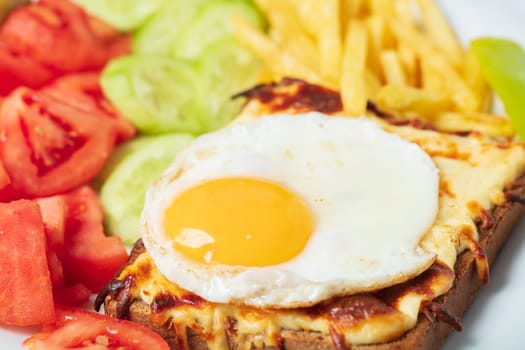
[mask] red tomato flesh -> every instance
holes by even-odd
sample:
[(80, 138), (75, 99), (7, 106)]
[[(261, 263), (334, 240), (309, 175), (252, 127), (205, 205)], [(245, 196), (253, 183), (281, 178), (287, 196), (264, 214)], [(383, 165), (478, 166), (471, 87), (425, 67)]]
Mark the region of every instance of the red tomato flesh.
[(169, 350), (169, 346), (160, 335), (145, 327), (132, 322), (118, 319), (81, 309), (57, 306), (56, 311), (57, 319), (55, 323), (45, 326), (43, 332), (28, 339), (23, 344), (28, 349), (33, 350), (56, 349), (85, 349), (90, 348), (103, 349), (154, 350)]
[(93, 20), (82, 8), (67, 0), (41, 0), (35, 3), (20, 7), (10, 14), (0, 32), (0, 39), (9, 47), (12, 52), (28, 57), (45, 66), (60, 72), (76, 72), (84, 70), (100, 68), (111, 58), (113, 53), (112, 46), (118, 44), (122, 38), (117, 31), (106, 25), (105, 30), (100, 30), (100, 21)]
[(44, 88), (42, 92), (47, 94), (60, 101), (82, 111), (101, 117), (103, 122), (110, 124), (115, 128), (118, 142), (130, 139), (135, 135), (135, 129), (132, 123), (123, 117), (104, 95), (99, 82), (100, 77), (100, 73), (94, 72), (89, 73), (71, 74), (60, 78)]
[(0, 132), (3, 136), (0, 140), (0, 158), (10, 179), (10, 184), (0, 191), (0, 201), (6, 201), (22, 198), (32, 198), (62, 193), (86, 183), (97, 175), (112, 151), (116, 141), (116, 130), (112, 124), (101, 122), (101, 118), (95, 116), (88, 112), (74, 108), (45, 94), (25, 88), (19, 88), (4, 99), (0, 108)]
[(12, 52), (0, 41), (0, 96), (6, 95), (19, 86), (25, 86), (34, 88), (38, 88), (51, 81), (56, 75), (54, 71), (43, 66), (29, 57), (18, 55)]
[(110, 281), (113, 276), (127, 261), (128, 255), (124, 245), (119, 237), (105, 237), (103, 230), (103, 220), (102, 211), (96, 194), (88, 185), (65, 195), (67, 210), (65, 245), (63, 260), (65, 285), (72, 285), (81, 282), (94, 292), (98, 292)]
[(34, 202), (26, 200), (21, 200), (5, 204), (0, 204), (0, 265), (0, 282), (0, 323), (21, 326), (54, 322), (55, 315), (51, 282), (46, 255), (46, 246), (44, 228), (39, 206)]

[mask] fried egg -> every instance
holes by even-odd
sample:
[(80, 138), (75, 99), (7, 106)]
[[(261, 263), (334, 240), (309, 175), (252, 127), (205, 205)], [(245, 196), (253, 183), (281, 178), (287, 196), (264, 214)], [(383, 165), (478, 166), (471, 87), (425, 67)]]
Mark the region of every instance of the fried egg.
[(384, 131), (370, 119), (329, 116), (314, 112), (300, 115), (279, 114), (234, 124), (218, 131), (201, 136), (178, 155), (172, 165), (148, 189), (141, 221), (144, 244), (159, 269), (167, 279), (211, 302), (282, 308), (309, 306), (332, 297), (374, 290), (407, 280), (427, 269), (436, 257), (419, 247), (419, 241), (434, 221), (438, 207), (438, 170), (428, 155), (416, 145)]

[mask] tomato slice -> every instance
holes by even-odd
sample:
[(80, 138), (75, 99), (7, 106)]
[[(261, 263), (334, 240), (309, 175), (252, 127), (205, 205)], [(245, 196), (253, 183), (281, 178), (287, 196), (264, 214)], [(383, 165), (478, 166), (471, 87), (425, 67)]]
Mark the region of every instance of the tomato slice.
[(0, 200), (4, 201), (19, 198), (30, 198), (53, 195), (67, 191), (87, 182), (97, 175), (112, 151), (116, 140), (116, 132), (114, 127), (108, 123), (104, 123), (89, 113), (72, 107), (49, 96), (26, 88), (19, 88), (4, 100), (0, 109), (0, 158), (10, 179), (10, 184), (0, 191)]
[(78, 283), (71, 286), (66, 287), (60, 286), (53, 286), (53, 292), (55, 303), (63, 305), (75, 306), (79, 306), (85, 304), (89, 299), (92, 293), (91, 290), (81, 283)]
[(56, 74), (54, 71), (43, 66), (29, 57), (15, 54), (8, 49), (4, 43), (0, 42), (0, 96), (6, 95), (17, 87), (22, 85), (34, 88), (38, 88), (51, 81)]
[(0, 272), (0, 283), (1, 287), (0, 298), (0, 323), (20, 326), (31, 325), (53, 322), (55, 318), (51, 281), (46, 256), (46, 246), (44, 228), (39, 207), (35, 202), (24, 200), (0, 204)]
[(55, 323), (46, 326), (42, 332), (26, 340), (23, 345), (29, 350), (60, 349), (101, 349), (158, 350), (169, 350), (169, 346), (160, 335), (145, 327), (132, 322), (118, 319), (81, 309), (61, 306), (57, 306), (56, 311), (57, 318)]
[(124, 141), (132, 138), (135, 134), (135, 129), (132, 123), (123, 117), (104, 96), (99, 82), (100, 74), (94, 72), (84, 73), (67, 75), (58, 79), (50, 85), (41, 90), (54, 98), (75, 108), (101, 117), (107, 122), (112, 124), (116, 129), (118, 141)]
[(1, 161), (0, 159), (0, 190), (6, 187), (10, 182), (10, 178)]
[(65, 195), (67, 210), (65, 248), (63, 258), (65, 285), (73, 285), (81, 282), (94, 292), (100, 291), (111, 279), (116, 272), (126, 263), (128, 255), (124, 245), (119, 237), (106, 237), (103, 232), (103, 213), (96, 194), (88, 185)]
[(34, 3), (20, 7), (8, 17), (0, 32), (0, 39), (15, 53), (26, 56), (45, 66), (60, 72), (73, 72), (90, 69), (100, 68), (115, 54), (120, 54), (122, 50), (113, 50), (113, 45), (120, 45), (121, 36), (117, 31), (95, 20), (89, 16), (78, 6), (67, 0), (41, 0)]

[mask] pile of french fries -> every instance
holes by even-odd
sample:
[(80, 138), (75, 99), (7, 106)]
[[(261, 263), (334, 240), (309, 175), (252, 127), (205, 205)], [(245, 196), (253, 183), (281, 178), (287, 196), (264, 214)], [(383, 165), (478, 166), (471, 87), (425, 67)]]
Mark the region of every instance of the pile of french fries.
[(269, 32), (262, 32), (237, 17), (232, 18), (234, 32), (241, 43), (262, 61), (271, 80), (278, 80), (284, 77), (295, 77), (340, 91), (345, 112), (349, 116), (365, 116), (368, 101), (375, 103), (379, 108), (400, 119), (420, 119), (443, 131), (455, 131), (476, 130), (488, 136), (498, 136), (507, 137), (515, 134), (510, 123), (507, 119), (489, 113), (492, 102), (492, 93), (481, 74), (479, 65), (472, 53), (464, 49), (434, 0), (254, 0), (269, 21)]

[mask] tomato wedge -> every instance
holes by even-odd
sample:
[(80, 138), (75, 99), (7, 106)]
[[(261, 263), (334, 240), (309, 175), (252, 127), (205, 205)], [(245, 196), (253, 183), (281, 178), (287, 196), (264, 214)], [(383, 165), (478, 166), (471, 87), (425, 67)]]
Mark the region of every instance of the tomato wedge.
[(14, 89), (21, 85), (34, 88), (39, 88), (53, 79), (56, 73), (52, 70), (43, 66), (29, 57), (15, 54), (8, 49), (4, 43), (0, 42), (0, 96), (6, 95)]
[(169, 350), (169, 346), (160, 335), (145, 327), (132, 322), (118, 319), (82, 309), (60, 306), (56, 306), (56, 321), (44, 327), (43, 332), (28, 339), (24, 342), (24, 346), (29, 350), (60, 349), (100, 349), (157, 350)]
[(121, 36), (117, 31), (86, 14), (80, 7), (67, 0), (41, 0), (18, 8), (8, 17), (0, 32), (0, 40), (6, 44), (12, 52), (28, 57), (45, 66), (60, 72), (73, 72), (102, 67), (113, 55), (122, 53), (123, 49), (113, 50), (113, 45), (121, 46)]
[(64, 270), (65, 286), (82, 283), (94, 292), (100, 291), (111, 279), (116, 272), (126, 263), (128, 255), (124, 245), (119, 237), (106, 237), (103, 232), (103, 219), (102, 210), (95, 192), (88, 185), (65, 195), (67, 210), (65, 244), (64, 253), (62, 259)]
[(88, 113), (61, 102), (45, 94), (25, 88), (19, 88), (4, 100), (0, 109), (0, 158), (10, 179), (10, 184), (0, 191), (0, 200), (6, 201), (18, 198), (30, 198), (53, 195), (67, 191), (87, 182), (97, 175), (112, 151), (116, 141), (116, 131), (113, 126)]
[(43, 92), (62, 102), (70, 105), (75, 108), (103, 118), (106, 122), (111, 124), (115, 127), (118, 141), (124, 141), (132, 138), (135, 134), (135, 129), (132, 123), (123, 117), (104, 96), (99, 81), (100, 73), (90, 72), (91, 73), (70, 74), (58, 79), (50, 85), (41, 90)]
[(22, 200), (9, 203), (0, 203), (0, 270), (0, 286), (0, 323), (20, 326), (33, 325), (52, 322), (55, 318), (51, 281), (46, 256), (46, 246), (44, 228), (39, 207), (35, 202), (27, 200)]
[(0, 190), (4, 188), (10, 183), (10, 179), (8, 174), (4, 167), (2, 162), (0, 160)]

